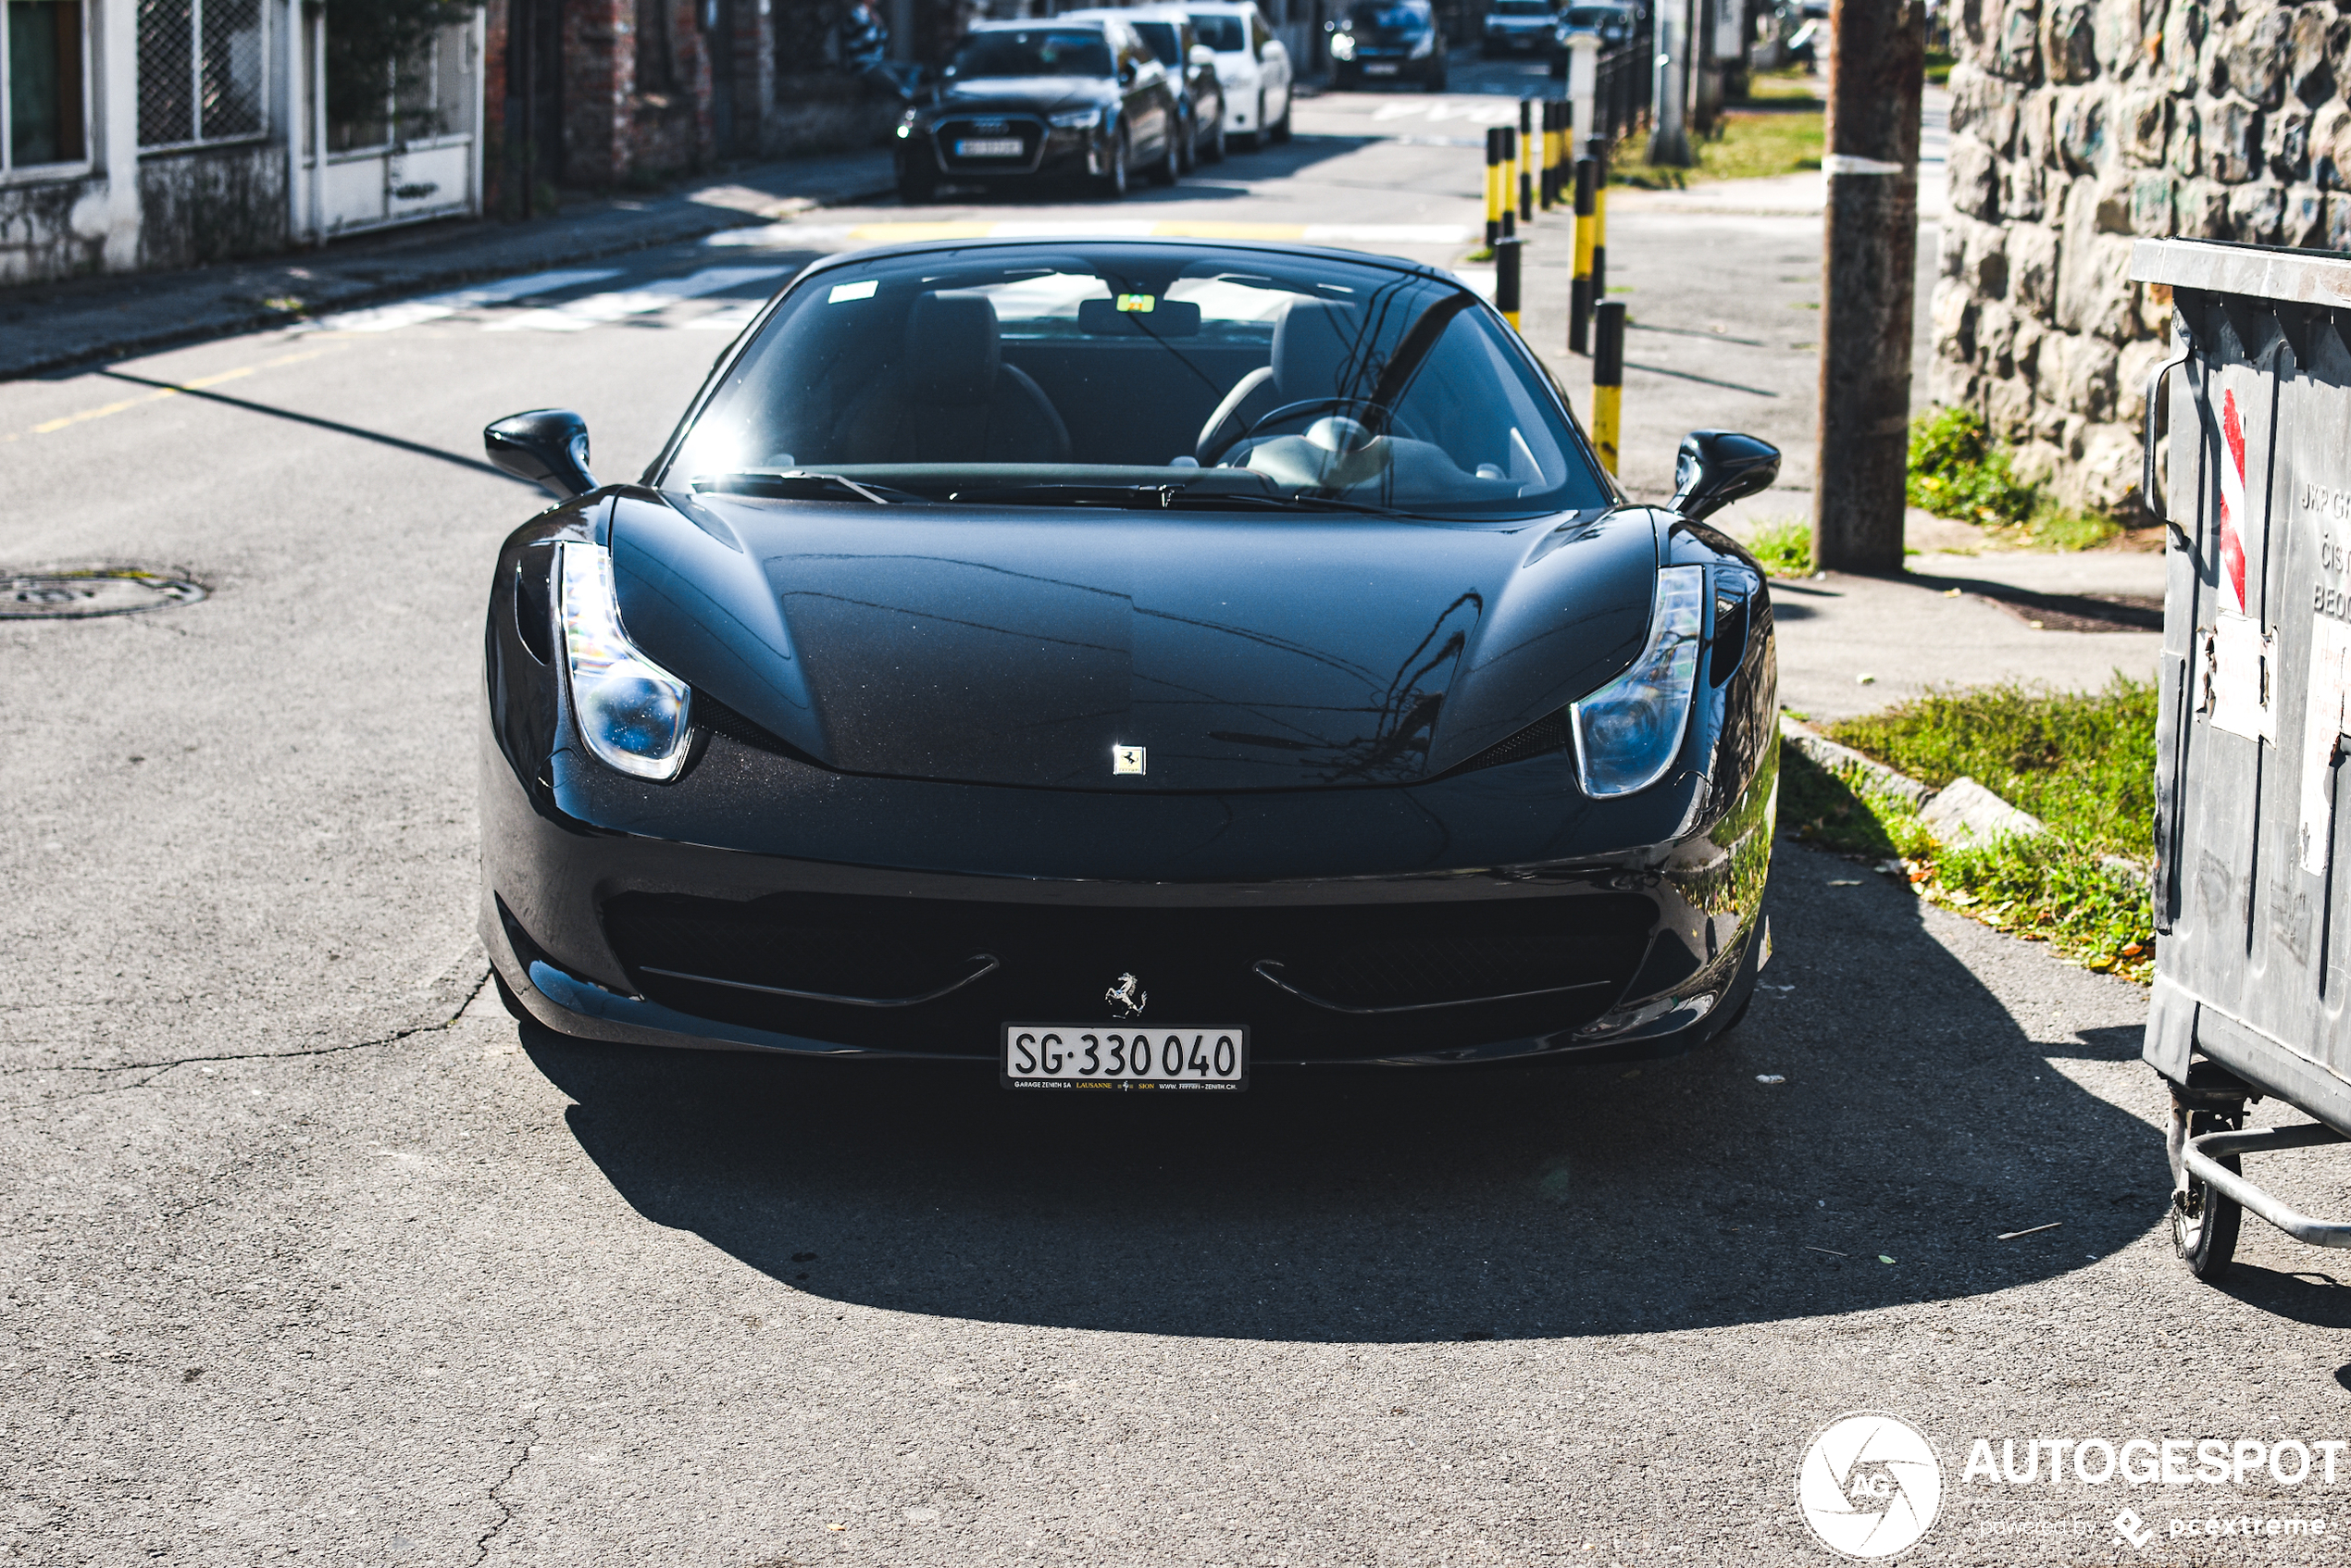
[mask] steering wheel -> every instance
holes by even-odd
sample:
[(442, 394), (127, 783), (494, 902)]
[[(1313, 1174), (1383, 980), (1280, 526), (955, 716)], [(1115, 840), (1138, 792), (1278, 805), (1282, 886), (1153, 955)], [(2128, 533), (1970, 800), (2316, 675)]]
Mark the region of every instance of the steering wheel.
[(1362, 410), (1362, 415), (1350, 415), (1375, 438), (1391, 432), (1416, 441), (1419, 436), (1391, 409), (1361, 398), (1333, 397), (1301, 401), (1275, 408), (1231, 436), (1197, 454), (1202, 467), (1214, 467), (1227, 453), (1268, 426), (1317, 414), (1337, 415), (1351, 410)]

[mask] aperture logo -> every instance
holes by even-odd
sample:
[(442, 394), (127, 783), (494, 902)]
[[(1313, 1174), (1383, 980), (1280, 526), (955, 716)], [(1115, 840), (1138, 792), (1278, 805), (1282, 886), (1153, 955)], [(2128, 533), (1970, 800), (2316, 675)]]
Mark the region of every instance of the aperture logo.
[(1922, 1435), (1897, 1417), (1860, 1411), (1836, 1419), (1816, 1435), (1799, 1467), (1797, 1497), (1807, 1524), (1822, 1543), (1841, 1554), (1860, 1559), (1886, 1558), (1913, 1545), (1933, 1523), (1940, 1502), (1943, 1480), (1939, 1460)]

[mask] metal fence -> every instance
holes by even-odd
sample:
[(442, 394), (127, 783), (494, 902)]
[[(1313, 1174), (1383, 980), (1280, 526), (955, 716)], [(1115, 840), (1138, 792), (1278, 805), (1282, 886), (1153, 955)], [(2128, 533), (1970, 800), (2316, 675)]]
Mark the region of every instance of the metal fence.
[(252, 138), (267, 132), (265, 9), (262, 0), (139, 0), (139, 143), (143, 150)]
[(1633, 42), (1601, 55), (1597, 63), (1594, 108), (1595, 132), (1612, 144), (1631, 133), (1648, 119), (1652, 101), (1654, 76), (1651, 48), (1638, 37)]

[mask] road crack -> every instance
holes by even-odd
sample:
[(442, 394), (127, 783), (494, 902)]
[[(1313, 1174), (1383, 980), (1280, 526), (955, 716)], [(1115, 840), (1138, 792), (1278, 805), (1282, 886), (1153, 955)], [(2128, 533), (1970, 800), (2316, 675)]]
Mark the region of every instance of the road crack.
[(392, 1045), (417, 1036), (445, 1031), (454, 1026), (488, 983), (490, 971), (486, 963), (445, 1017), (408, 1026), (368, 1039), (297, 1050), (201, 1054), (154, 1062), (126, 1063), (106, 1065), (21, 1066), (0, 1070), (0, 1076), (38, 1073), (119, 1074), (143, 1072), (146, 1076), (129, 1082), (42, 1097), (45, 1102), (143, 1089), (174, 1069), (196, 1064), (235, 1062), (262, 1062), (325, 1056)]
[(521, 1437), (523, 1450), (508, 1467), (504, 1474), (489, 1490), (488, 1498), (499, 1509), (499, 1516), (479, 1538), (472, 1568), (477, 1568), (487, 1560), (492, 1543), (513, 1519), (513, 1511), (502, 1494), (519, 1471), (533, 1456), (539, 1436), (538, 1426), (539, 1415), (535, 1411), (526, 1421)]

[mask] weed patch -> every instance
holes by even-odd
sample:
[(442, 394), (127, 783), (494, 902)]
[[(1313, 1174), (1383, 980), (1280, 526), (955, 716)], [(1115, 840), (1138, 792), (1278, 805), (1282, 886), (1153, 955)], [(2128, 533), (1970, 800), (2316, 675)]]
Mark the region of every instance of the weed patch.
[(1977, 524), (1992, 536), (1987, 542), (2064, 550), (2085, 549), (2115, 535), (2120, 527), (2110, 519), (2061, 507), (2036, 487), (2013, 474), (2010, 454), (1994, 440), (1979, 415), (1964, 407), (1945, 407), (1913, 420), (1909, 441), (1907, 488), (1908, 502), (1937, 516)]
[(1967, 849), (1935, 843), (1905, 802), (1872, 791), (1865, 778), (1825, 769), (1791, 747), (1783, 752), (1782, 821), (1797, 839), (1869, 862), (1908, 881), (1922, 896), (2027, 940), (2046, 941), (2070, 961), (2145, 982), (2151, 977), (2154, 940), (2145, 882), (2109, 863), (2116, 856), (2148, 865), (2153, 852), (2154, 687), (2119, 675), (2104, 692), (2089, 694), (2039, 692), (2014, 686), (1933, 692), (1875, 715), (1825, 727), (1833, 739), (1938, 788), (1965, 774), (2047, 823), (2047, 834)]
[(1772, 577), (1797, 578), (1813, 574), (1810, 525), (1798, 518), (1773, 518), (1762, 523), (1746, 545)]

